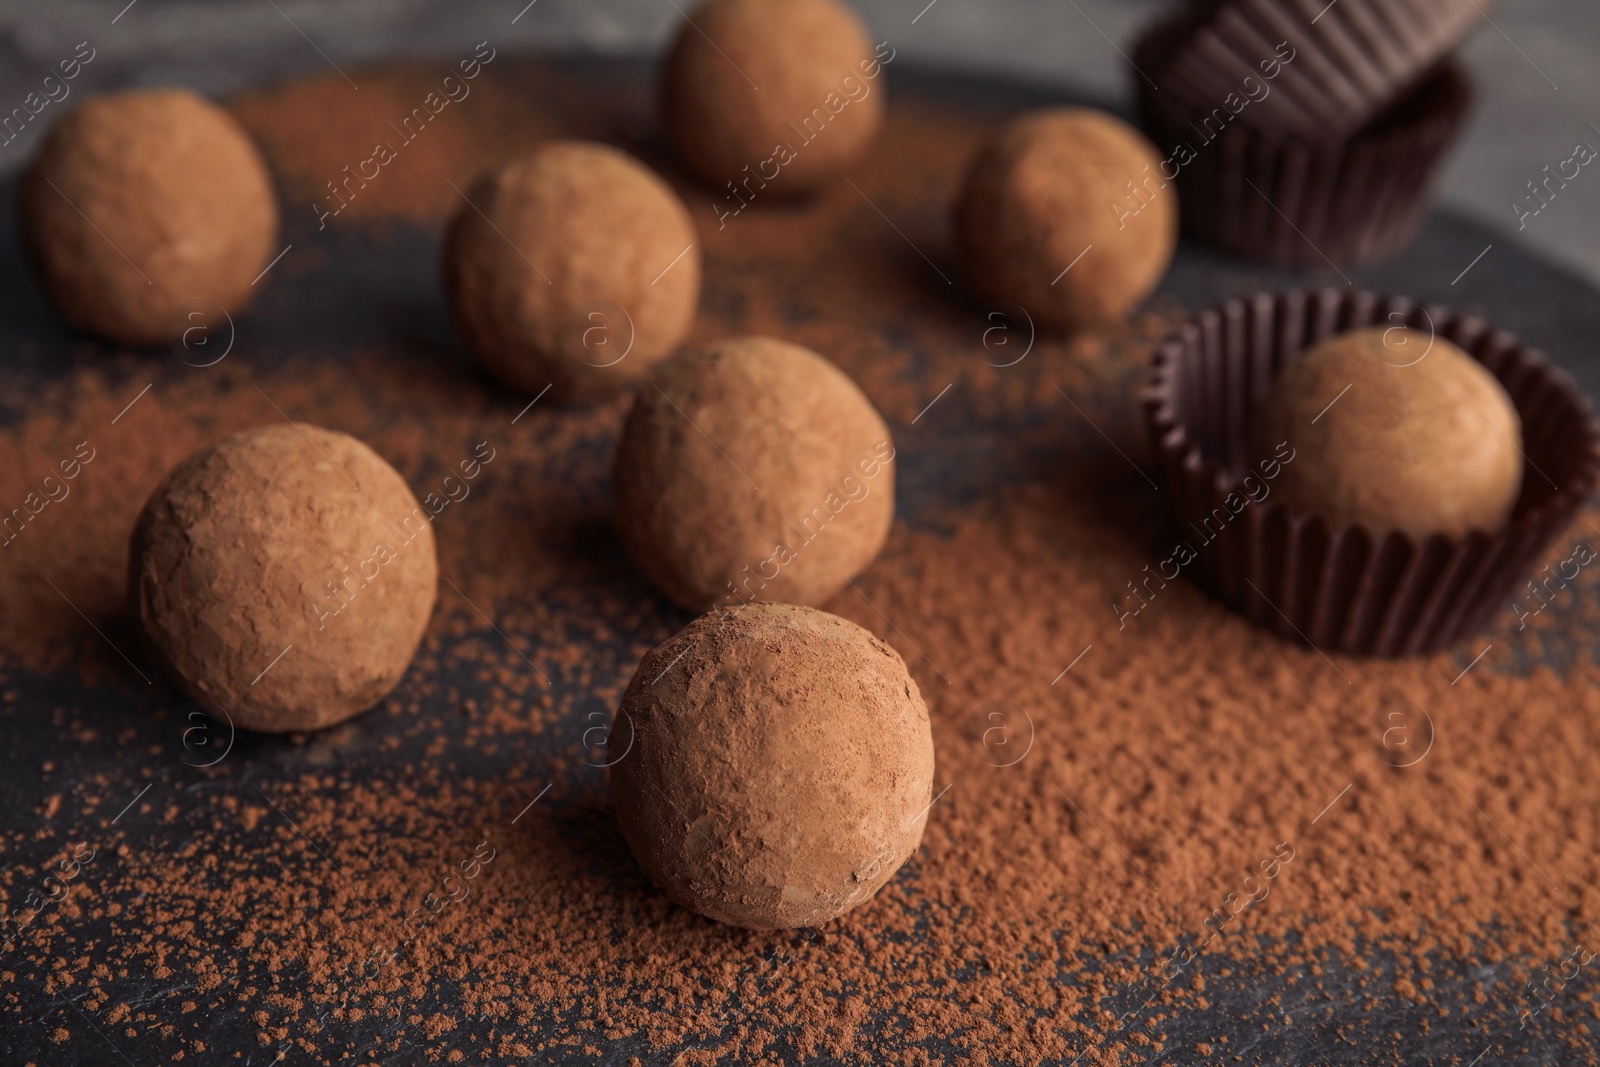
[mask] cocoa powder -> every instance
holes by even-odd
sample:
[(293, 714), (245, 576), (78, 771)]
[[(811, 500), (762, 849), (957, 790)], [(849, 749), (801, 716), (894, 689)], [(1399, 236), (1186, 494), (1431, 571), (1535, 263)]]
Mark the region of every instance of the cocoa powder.
[[(1309, 1061), (1306, 1033), (1350, 1030), (1371, 1060), (1425, 1056), (1430, 1025), (1480, 1028), (1483, 1047), (1516, 1048), (1518, 1016), (1587, 1059), (1593, 980), (1556, 978), (1551, 1008), (1521, 991), (1532, 966), (1575, 960), (1598, 940), (1600, 675), (1582, 638), (1598, 621), (1591, 574), (1540, 580), (1538, 613), (1507, 611), (1499, 629), (1446, 656), (1386, 663), (1325, 657), (1257, 630), (1181, 581), (1145, 584), (1145, 567), (1169, 548), (1131, 397), (1152, 343), (1175, 321), (1170, 308), (1067, 342), (1042, 339), (1014, 366), (950, 286), (944, 220), (958, 169), (984, 122), (897, 100), (875, 153), (848, 185), (799, 208), (745, 213), (719, 232), (704, 197), (682, 184), (706, 244), (706, 289), (694, 338), (771, 333), (826, 353), (859, 382), (896, 435), (899, 516), (881, 556), (823, 608), (870, 629), (903, 656), (928, 704), (938, 765), (922, 848), (871, 902), (809, 936), (736, 931), (676, 908), (643, 875), (616, 826), (604, 780), (606, 724), (641, 656), (686, 622), (635, 573), (611, 534), (607, 472), (626, 401), (584, 411), (535, 408), (405, 339), (376, 342), (343, 364), (281, 351), (193, 370), (172, 359), (86, 354), (57, 382), (6, 381), (0, 394), (19, 417), (0, 431), (0, 503), (15, 505), (84, 440), (97, 457), (0, 552), (0, 715), (58, 742), (16, 754), (0, 885), (12, 922), (0, 969), (7, 1046), (18, 1063), (125, 1053), (136, 1063), (204, 1057), (339, 1063), (634, 1058), (631, 1062), (774, 1064), (812, 1058), (898, 1063), (1249, 1061), (1238, 1013)], [(172, 463), (239, 428), (282, 421), (273, 410), (365, 439), (422, 495), (483, 439), (498, 451), (470, 493), (435, 516), (441, 602), (412, 670), (380, 707), (330, 731), (289, 741), (238, 735), (225, 759), (197, 768), (168, 739), (189, 711), (153, 671), (124, 613), (127, 537), (140, 504)], [(278, 121), (312, 130), (343, 82), (283, 89)], [(270, 147), (286, 188), (321, 172), (327, 148), (286, 142)], [(428, 221), (450, 208), (426, 183), (386, 212)], [(1600, 534), (1592, 511), (1559, 544), (1552, 567)], [(1478, 992), (1472, 1019), (1437, 1001), (1443, 986)], [(882, 222), (872, 204), (891, 216), (931, 265)], [(1139, 586), (1136, 616), (1111, 606)]]

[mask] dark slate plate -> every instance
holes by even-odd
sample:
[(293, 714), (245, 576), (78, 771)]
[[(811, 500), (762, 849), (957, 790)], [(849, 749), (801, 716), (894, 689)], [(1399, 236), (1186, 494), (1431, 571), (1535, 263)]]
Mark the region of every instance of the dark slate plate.
[[(1595, 1018), (1543, 1019), (1521, 1031), (1516, 1023), (1526, 998), (1502, 965), (1440, 958), (1428, 1005), (1371, 996), (1393, 963), (1374, 951), (1365, 973), (1332, 961), (1314, 978), (1302, 967), (1277, 970), (1269, 944), (1253, 966), (1206, 955), (1194, 965), (1205, 978), (1210, 1009), (1173, 1012), (1162, 1025), (1174, 1053), (1148, 1062), (1199, 1062), (1185, 1050), (1225, 1032), (1231, 1039), (1214, 1053), (1218, 1063), (1497, 1063), (1552, 1064), (1594, 1060)], [(357, 720), (332, 752), (324, 739), (297, 746), (276, 738), (238, 735), (221, 776), (194, 771), (162, 710), (184, 703), (147, 663), (139, 664), (158, 679), (150, 689), (86, 685), (72, 672), (47, 676), (11, 671), (10, 686), (20, 698), (0, 709), (6, 743), (0, 755), (0, 817), (8, 834), (31, 830), (45, 793), (70, 793), (73, 782), (99, 775), (125, 781), (128, 803), (151, 781), (151, 800), (230, 790), (324, 766), (333, 754), (341, 767), (393, 768), (430, 759), (419, 742), (382, 750), (377, 722)], [(1592, 394), (1600, 390), (1600, 296), (1584, 279), (1520, 250), (1514, 241), (1455, 214), (1435, 212), (1409, 251), (1385, 264), (1301, 273), (1255, 267), (1184, 246), (1160, 293), (1194, 309), (1240, 292), (1314, 284), (1353, 285), (1487, 311), (1495, 322), (1544, 348)], [(419, 230), (397, 228), (379, 240), (349, 230), (322, 235), (320, 266), (278, 276), (251, 317), (249, 361), (270, 368), (292, 350), (341, 360), (368, 341), (406, 337), (419, 356), (469, 366), (452, 337), (437, 284), (435, 239)], [(170, 1063), (178, 1041), (202, 1038), (209, 1051), (189, 1061), (241, 1064), (278, 1062), (243, 1013), (200, 1012), (181, 1018), (175, 1040), (148, 1030), (133, 1040), (69, 1002), (44, 995), (38, 968), (24, 966), (1, 989), (0, 1059), (7, 1064)], [(959, 404), (951, 404), (937, 428), (894, 425), (902, 456), (899, 513), (910, 523), (938, 530), (950, 513), (1005, 486), (1047, 476), (1053, 462), (1045, 449), (1004, 443)], [(99, 344), (72, 334), (43, 302), (16, 250), (14, 179), (0, 189), (0, 348), (5, 369), (37, 382), (66, 374), (74, 346)], [(902, 98), (984, 115), (1064, 99), (1043, 89), (896, 65), (893, 91)], [(132, 816), (110, 831), (111, 802), (93, 818), (64, 813), (65, 833), (114, 840), (138, 849), (178, 849), (200, 839), (211, 850), (248, 848), (243, 840), (209, 839), (209, 825)], [(565, 73), (633, 101), (629, 122), (641, 121), (647, 70), (642, 63), (563, 63)], [(603, 779), (591, 776), (554, 793), (548, 802), (573, 833), (604, 799)], [(139, 1005), (164, 1005), (190, 981), (180, 974), (164, 980), (137, 974), (108, 983), (117, 998)], [(527, 744), (549, 751), (579, 752), (589, 713), (611, 709), (578, 693), (570, 723)], [(669, 1063), (636, 1040), (607, 1045), (598, 1061), (573, 1049), (562, 1062)], [(476, 777), (515, 781), (518, 766), (544, 753), (532, 748), (476, 758)], [(338, 1030), (328, 1061), (381, 1035), (386, 1024), (370, 1022)], [(1546, 636), (1548, 656), (1592, 656), (1593, 642), (1577, 631)], [(131, 910), (155, 904), (116, 887), (116, 863), (108, 856), (95, 876)], [(1142, 988), (1115, 992), (1103, 1005), (1117, 1014), (1149, 1012)], [(96, 740), (77, 743), (49, 713), (70, 707), (73, 720), (96, 729)], [(492, 1023), (463, 1017), (453, 1039), (475, 1059), (484, 1047), (468, 1040)], [(48, 843), (0, 856), (7, 867), (33, 868), (47, 859)], [(686, 621), (681, 612), (656, 601), (654, 629), (665, 633)], [(617, 648), (592, 648), (592, 658), (630, 674), (634, 664)], [(439, 982), (416, 1010), (449, 1009), (456, 993)], [(23, 390), (0, 398), (0, 419), (19, 419), (29, 398)], [(85, 919), (72, 936), (86, 943), (109, 936), (110, 929)], [(614, 541), (605, 536), (592, 549), (629, 571)], [(1105, 447), (1085, 426), (1068, 431), (1087, 451)], [(384, 1054), (384, 1063), (416, 1063), (414, 1049)], [(437, 679), (471, 693), (474, 682), (464, 675)], [(1568, 998), (1592, 991), (1592, 976), (1584, 975)], [(48, 1036), (59, 1025), (74, 1035), (59, 1046)], [(47, 757), (59, 765), (47, 783), (39, 767)], [(305, 1054), (289, 1048), (282, 1063), (309, 1062)], [(164, 761), (145, 756), (150, 745), (167, 746)], [(132, 745), (116, 739), (129, 725), (138, 731)], [(1158, 513), (1145, 507), (1140, 520), (1154, 527)], [(903, 252), (887, 229), (877, 237)]]

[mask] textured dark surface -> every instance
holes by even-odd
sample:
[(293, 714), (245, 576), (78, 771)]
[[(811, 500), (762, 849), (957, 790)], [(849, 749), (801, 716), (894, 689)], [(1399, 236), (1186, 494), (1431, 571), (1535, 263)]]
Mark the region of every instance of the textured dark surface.
[[(1592, 1062), (1596, 1020), (1542, 1015), (1524, 1031), (1516, 1021), (1527, 1000), (1502, 965), (1439, 959), (1425, 1003), (1380, 994), (1390, 964), (1375, 955), (1364, 972), (1331, 960), (1315, 977), (1305, 968), (1281, 969), (1282, 945), (1240, 962), (1204, 955), (1194, 965), (1205, 978), (1209, 1009), (1164, 1009), (1140, 986), (1113, 995), (1105, 1006), (1133, 1021), (1162, 1010), (1169, 1049), (1186, 1050), (1225, 1031), (1231, 1038), (1206, 1061), (1185, 1050), (1144, 1063), (1456, 1064)], [(393, 750), (371, 716), (336, 744), (317, 738), (304, 745), (239, 734), (220, 774), (192, 770), (172, 724), (153, 711), (183, 705), (159, 677), (152, 688), (89, 687), (71, 673), (42, 677), (12, 670), (9, 685), (19, 698), (1, 710), (0, 815), (7, 833), (31, 828), (42, 795), (93, 774), (127, 780), (126, 802), (140, 792), (140, 771), (154, 775), (149, 800), (165, 804), (212, 790), (250, 792), (252, 782), (279, 780), (335, 762), (342, 773), (391, 778), (428, 759), (426, 739), (411, 738)], [(1478, 309), (1547, 352), (1591, 394), (1600, 389), (1600, 298), (1587, 284), (1456, 217), (1434, 214), (1408, 252), (1378, 267), (1300, 273), (1259, 269), (1185, 245), (1161, 292), (1193, 309), (1256, 289), (1319, 284), (1351, 285)], [(272, 367), (293, 352), (337, 359), (366, 342), (401, 343), (420, 359), (460, 360), (439, 294), (432, 237), (401, 229), (380, 240), (356, 234), (324, 236), (321, 266), (277, 278), (252, 316), (247, 358), (253, 366)], [(892, 426), (901, 450), (898, 513), (912, 524), (938, 530), (952, 512), (1009, 484), (1038, 479), (1053, 461), (1026, 435), (972, 417), (954, 403), (937, 426)], [(88, 1022), (76, 1006), (43, 994), (38, 969), (28, 967), (0, 988), (0, 1060), (7, 1064), (153, 1064), (171, 1062), (176, 1045), (152, 1031), (132, 1040)], [(15, 250), (14, 182), (0, 204), (0, 354), (7, 370), (43, 379), (66, 373), (65, 353), (79, 343), (42, 303)], [(112, 833), (106, 824), (123, 802), (109, 798), (96, 817), (63, 816), (76, 835), (146, 849), (248, 850), (246, 835), (217, 839), (203, 816), (163, 821), (130, 813)], [(295, 1049), (261, 1045), (252, 1022), (239, 1013), (218, 1013), (183, 1019), (183, 1038), (204, 1037), (208, 1052), (184, 1062), (249, 1064), (317, 1062)], [(896, 93), (980, 110), (1009, 108), (1048, 99), (1033, 89), (896, 68)], [(575, 838), (593, 841), (595, 816), (605, 805), (604, 776), (590, 773), (556, 794), (552, 818)], [(166, 979), (134, 974), (107, 984), (134, 1006), (163, 1004), (190, 979), (180, 972)], [(535, 753), (509, 750), (487, 755), (473, 751), (472, 775), (480, 781), (512, 781)], [(581, 752), (588, 712), (611, 710), (579, 699), (570, 721), (536, 741), (552, 751)], [(669, 1063), (674, 1058), (630, 1040), (607, 1045), (598, 1060), (573, 1048), (566, 1062)], [(589, 72), (598, 84), (638, 84), (638, 65), (596, 65)], [(493, 1025), (462, 1013), (456, 1034), (475, 1063), (485, 1049), (467, 1040)], [(573, 455), (574, 477), (603, 478), (604, 456)], [(590, 658), (625, 674), (635, 667), (615, 648), (591, 648)], [(422, 1012), (458, 1003), (448, 981), (432, 984)], [(90, 872), (114, 896), (117, 867), (108, 853)], [(54, 708), (73, 708), (72, 721), (92, 728), (96, 739), (84, 741), (51, 713)], [(51, 846), (32, 854), (25, 847), (3, 856), (5, 865), (37, 866)], [(378, 1036), (384, 1025), (368, 1023), (338, 1034), (356, 1043)], [(3, 398), (6, 419), (26, 412), (27, 396), (16, 391)], [(1573, 632), (1565, 646), (1572, 656), (1593, 654), (1587, 635)], [(421, 1056), (405, 1048), (379, 1057), (386, 1064), (419, 1063)], [(626, 863), (625, 849), (613, 835), (601, 865)], [(659, 626), (675, 628), (685, 617), (658, 601)], [(1088, 450), (1105, 447), (1085, 425), (1069, 430)], [(471, 694), (475, 681), (465, 672), (439, 680)], [(108, 934), (85, 920), (73, 935), (86, 942)], [(1594, 979), (1587, 974), (1562, 996), (1575, 1003)], [(171, 759), (155, 762), (143, 754), (151, 744), (164, 744)], [(39, 775), (44, 758), (59, 764), (48, 788)], [(73, 1031), (69, 1043), (54, 1044), (48, 1035), (59, 1025)], [(859, 326), (893, 337), (893, 322), (864, 322)], [(446, 747), (461, 720), (440, 719)], [(616, 555), (615, 541), (602, 537), (592, 550)], [(1491, 241), (1495, 250), (1454, 282)], [(159, 904), (123, 894), (128, 908)], [(899, 877), (916, 879), (915, 862)], [(1147, 508), (1141, 522), (1161, 521)]]

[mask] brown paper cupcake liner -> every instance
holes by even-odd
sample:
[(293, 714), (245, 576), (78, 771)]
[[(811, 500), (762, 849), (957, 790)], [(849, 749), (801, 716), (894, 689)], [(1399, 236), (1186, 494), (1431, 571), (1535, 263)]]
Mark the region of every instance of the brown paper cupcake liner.
[[(1323, 290), (1239, 297), (1201, 313), (1156, 349), (1152, 382), (1144, 394), (1145, 412), (1165, 469), (1170, 500), (1181, 524), (1193, 524), (1195, 558), (1184, 567), (1218, 598), (1259, 625), (1329, 652), (1388, 657), (1435, 652), (1478, 631), (1495, 612), (1510, 610), (1512, 589), (1532, 572), (1543, 552), (1572, 519), (1595, 485), (1599, 431), (1589, 405), (1569, 376), (1540, 353), (1479, 318), (1401, 297)], [(1227, 506), (1246, 472), (1265, 458), (1246, 455), (1251, 419), (1279, 370), (1327, 337), (1374, 324), (1406, 325), (1451, 341), (1489, 369), (1507, 390), (1522, 421), (1526, 466), (1521, 495), (1502, 529), (1423, 539), (1353, 524), (1335, 528), (1320, 514), (1297, 513), (1268, 493), (1236, 512)]]
[(1165, 92), (1169, 79), (1191, 100), (1208, 107), (1221, 103), (1229, 93), (1245, 93), (1246, 77), (1261, 83), (1264, 71), (1273, 71), (1269, 94), (1240, 113), (1239, 121), (1253, 130), (1280, 139), (1337, 142), (1346, 139), (1424, 79), (1483, 17), (1471, 0), (1237, 0), (1213, 0), (1196, 8), (1187, 20), (1190, 28), (1173, 46), (1156, 80)]
[(1134, 51), (1134, 64), (1157, 79), (1160, 90), (1137, 78), (1142, 124), (1166, 160), (1161, 175), (1176, 180), (1183, 228), (1192, 236), (1242, 258), (1283, 266), (1350, 266), (1386, 257), (1406, 246), (1421, 225), (1440, 163), (1463, 125), (1473, 96), (1466, 74), (1450, 61), (1345, 142), (1278, 139), (1245, 127), (1227, 108), (1198, 103), (1162, 72), (1168, 51), (1187, 31), (1194, 16), (1183, 14), (1147, 30)]

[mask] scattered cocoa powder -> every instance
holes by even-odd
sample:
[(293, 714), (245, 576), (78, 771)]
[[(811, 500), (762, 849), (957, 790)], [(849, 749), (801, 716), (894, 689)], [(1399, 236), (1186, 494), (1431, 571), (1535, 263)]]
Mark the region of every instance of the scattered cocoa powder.
[[(921, 849), (872, 901), (810, 936), (735, 931), (676, 907), (648, 882), (618, 831), (605, 786), (605, 726), (641, 656), (688, 620), (649, 590), (610, 533), (608, 467), (626, 402), (579, 412), (524, 406), (431, 348), (384, 332), (345, 363), (297, 351), (249, 351), (200, 371), (171, 358), (85, 351), (59, 380), (0, 382), (13, 421), (0, 429), (0, 508), (17, 506), (85, 440), (97, 454), (0, 552), (0, 714), (29, 742), (9, 753), (0, 889), (15, 927), (0, 959), (7, 1062), (131, 1061), (370, 1063), (503, 1060), (774, 1064), (827, 1057), (853, 1063), (1250, 1062), (1258, 1058), (1454, 1062), (1537, 1038), (1564, 1062), (1594, 1062), (1592, 967), (1519, 1032), (1528, 971), (1594, 945), (1600, 898), (1600, 675), (1585, 637), (1600, 620), (1591, 574), (1550, 583), (1475, 644), (1429, 660), (1332, 660), (1261, 633), (1180, 580), (1142, 584), (1166, 536), (1160, 495), (1128, 461), (1149, 465), (1131, 395), (1170, 309), (1066, 343), (1041, 337), (1025, 360), (1005, 368), (948, 273), (947, 205), (986, 120), (896, 99), (877, 149), (848, 185), (803, 207), (745, 213), (719, 232), (704, 197), (688, 197), (706, 244), (706, 286), (695, 337), (771, 333), (826, 353), (859, 382), (896, 435), (898, 518), (882, 555), (824, 608), (870, 629), (902, 654), (927, 701), (936, 748), (935, 790)], [(239, 428), (283, 421), (275, 410), (368, 440), (422, 497), (483, 439), (497, 450), (468, 495), (436, 516), (441, 604), (410, 673), (376, 711), (311, 738), (237, 736), (224, 759), (201, 768), (182, 701), (154, 671), (123, 610), (126, 541), (140, 502), (178, 458)], [(309, 132), (344, 105), (330, 83), (280, 90), (274, 121)], [(269, 144), (286, 185), (322, 173), (312, 145)], [(450, 206), (424, 181), (384, 212), (433, 221)], [(307, 294), (338, 268), (339, 245), (326, 266), (275, 282)], [(1120, 625), (1112, 603), (1138, 581), (1145, 603)], [(490, 133), (462, 126), (471, 154), (493, 155)], [(1590, 539), (1593, 511), (1561, 543)], [(530, 98), (523, 129), (549, 121)], [(887, 213), (933, 266), (882, 222)]]
[[(324, 222), (318, 210), (335, 214), (323, 223), (332, 228), (378, 219), (432, 220), (451, 212), (463, 201), (451, 182), (464, 191), (481, 172), (515, 157), (564, 128), (556, 113), (527, 108), (525, 98), (549, 93), (541, 71), (524, 64), (514, 73), (492, 60), (467, 81), (453, 62), (406, 61), (364, 72), (358, 90), (336, 73), (247, 93), (234, 103), (234, 113), (269, 154), (290, 219)], [(443, 79), (449, 76), (466, 91), (459, 101), (443, 95)], [(378, 166), (378, 146), (387, 146), (395, 158)], [(426, 104), (432, 92), (437, 113)]]

